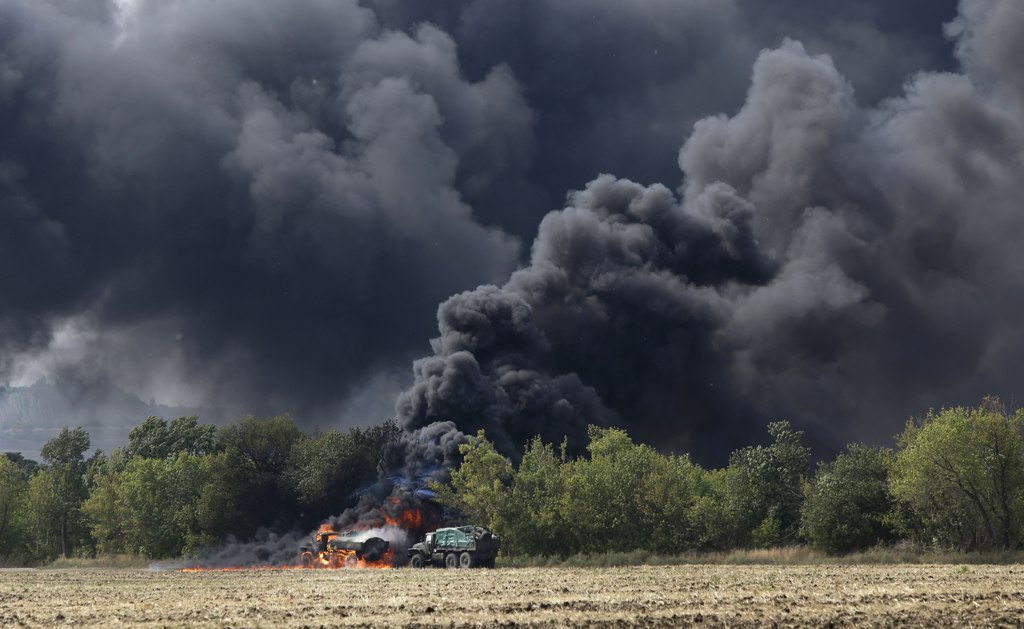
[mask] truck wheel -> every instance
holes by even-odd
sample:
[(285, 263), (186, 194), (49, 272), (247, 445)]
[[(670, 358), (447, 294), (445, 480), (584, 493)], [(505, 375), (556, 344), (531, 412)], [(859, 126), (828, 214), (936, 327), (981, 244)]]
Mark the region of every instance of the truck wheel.
[(445, 564), (446, 568), (453, 569), (458, 567), (459, 563), (457, 555), (452, 553), (445, 556)]
[(350, 569), (358, 568), (358, 558), (354, 555), (349, 555), (345, 561), (345, 566)]
[(468, 552), (463, 552), (459, 557), (459, 566), (462, 568), (470, 568), (474, 567), (475, 563), (474, 558), (472, 554)]
[(410, 566), (417, 569), (424, 567), (424, 561), (422, 555), (418, 554), (414, 554), (410, 559)]

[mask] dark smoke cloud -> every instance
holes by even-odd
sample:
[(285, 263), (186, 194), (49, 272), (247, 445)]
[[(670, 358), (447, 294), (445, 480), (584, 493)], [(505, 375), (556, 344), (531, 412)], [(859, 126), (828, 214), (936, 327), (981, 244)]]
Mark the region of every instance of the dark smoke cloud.
[[(0, 223), (0, 278), (6, 301), (0, 321), (5, 374), (20, 381), (40, 370), (55, 378), (63, 351), (72, 367), (87, 353), (92, 365), (153, 377), (130, 385), (147, 396), (173, 396), (175, 389), (191, 388), (192, 403), (329, 418), (349, 391), (381, 369), (406, 364), (410, 348), (427, 335), (429, 316), (438, 302), (468, 285), (505, 277), (520, 256), (515, 238), (479, 222), (454, 185), (461, 160), (481, 187), (498, 173), (516, 173), (530, 154), (532, 115), (511, 72), (500, 65), (473, 83), (462, 78), (452, 39), (429, 25), (406, 34), (382, 29), (371, 12), (351, 2), (132, 2), (119, 12), (113, 3), (95, 3), (89, 11), (60, 3), (12, 0), (0, 5)], [(60, 378), (75, 380), (74, 369), (63, 369)]]
[[(408, 381), (407, 362), (421, 353), (439, 302), (442, 333), (398, 407), (409, 428), (449, 419), (455, 425), (405, 437), (415, 462), (395, 467), (411, 478), (431, 476), (453, 459), (462, 434), (485, 428), (510, 452), (532, 434), (580, 436), (587, 422), (630, 424), (639, 436), (677, 449), (733, 447), (772, 414), (825, 422), (839, 435), (873, 435), (895, 415), (981, 390), (1013, 391), (997, 374), (1019, 354), (1011, 322), (1017, 284), (1006, 240), (1017, 226), (1007, 202), (1013, 182), (992, 182), (991, 154), (1015, 164), (1017, 113), (1006, 109), (1013, 80), (1012, 5), (996, 23), (985, 17), (998, 4), (967, 2), (954, 32), (965, 75), (926, 74), (901, 87), (913, 71), (958, 69), (940, 25), (955, 16), (953, 1), (661, 0), (646, 3), (477, 0), (108, 1), (0, 0), (0, 381), (29, 386), (42, 376), (75, 390), (106, 382), (158, 403), (231, 409), (225, 414), (291, 412), (308, 425), (348, 421), (372, 391), (384, 410)], [(962, 209), (1004, 217), (997, 229)], [(603, 171), (559, 213), (543, 216)], [(528, 265), (509, 279), (537, 235)], [(743, 103), (755, 58), (754, 86)], [(460, 293), (483, 283), (499, 288)]]
[(446, 0), (428, 3), (405, 0), (365, 0), (385, 23), (406, 30), (425, 20), (438, 24), (456, 39), (465, 71), (472, 77), (481, 76), (497, 63), (508, 64), (521, 82), (537, 116), (537, 152), (527, 181), (470, 196), (475, 206), (524, 238), (532, 237), (543, 214), (563, 202), (565, 192), (606, 171), (640, 182), (672, 181), (678, 176), (674, 157), (694, 122), (710, 113), (735, 110), (741, 103), (749, 80), (749, 70), (760, 49), (777, 46), (785, 37), (802, 39), (812, 52), (831, 54), (840, 70), (853, 82), (861, 99), (871, 103), (900, 93), (907, 76), (923, 69), (953, 67), (952, 54), (940, 27), (955, 16), (956, 0), (861, 1), (827, 0), (658, 0), (645, 2), (521, 0)]
[[(538, 431), (579, 440), (582, 423), (614, 419), (642, 438), (694, 450), (700, 458), (721, 460), (722, 444), (741, 445), (773, 417), (783, 416), (815, 429), (818, 439), (884, 439), (897, 431), (907, 415), (937, 404), (976, 401), (984, 392), (1015, 393), (1015, 363), (1023, 349), (1017, 316), (1022, 275), (1017, 253), (1024, 222), (1020, 209), (1024, 147), (1024, 85), (1016, 68), (1024, 10), (1013, 0), (966, 0), (948, 32), (955, 37), (960, 73), (922, 73), (910, 80), (904, 95), (865, 108), (830, 56), (811, 54), (795, 40), (759, 54), (745, 104), (735, 115), (701, 119), (678, 155), (686, 181), (677, 191), (603, 175), (569, 197), (567, 207), (544, 218), (528, 264), (501, 287), (487, 286), (454, 297), (439, 308), (440, 337), (433, 342), (435, 356), (415, 363), (416, 382), (396, 406), (405, 426), (416, 427), (444, 417), (462, 428), (493, 428), (500, 443), (521, 444)], [(561, 391), (538, 426), (518, 420), (539, 413), (520, 397), (523, 391)], [(526, 376), (508, 384), (509, 371)]]

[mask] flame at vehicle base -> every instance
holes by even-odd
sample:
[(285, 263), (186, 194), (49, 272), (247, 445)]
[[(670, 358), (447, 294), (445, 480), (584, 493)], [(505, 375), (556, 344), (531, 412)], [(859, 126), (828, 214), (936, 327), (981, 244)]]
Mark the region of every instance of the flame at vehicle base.
[[(427, 528), (436, 528), (440, 523), (439, 518), (421, 507), (403, 507), (399, 499), (393, 495), (379, 511), (379, 515), (374, 518), (364, 518), (357, 524), (338, 531), (330, 521), (322, 524), (312, 538), (319, 548), (327, 548), (327, 542), (337, 537), (358, 539), (370, 533), (379, 534), (394, 531), (403, 542), (421, 537)], [(179, 569), (179, 573), (212, 572), (342, 569), (392, 569), (399, 565), (399, 558), (395, 553), (395, 539), (383, 554), (373, 559), (359, 556), (356, 551), (337, 548), (325, 550), (316, 553), (307, 549), (300, 554), (295, 564), (233, 566), (192, 566)]]

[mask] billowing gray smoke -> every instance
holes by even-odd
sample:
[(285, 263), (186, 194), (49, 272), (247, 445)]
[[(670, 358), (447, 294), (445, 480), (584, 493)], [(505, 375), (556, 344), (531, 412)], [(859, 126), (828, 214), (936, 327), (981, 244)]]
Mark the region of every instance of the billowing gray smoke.
[(905, 94), (866, 108), (827, 55), (811, 55), (795, 40), (759, 54), (745, 104), (736, 114), (702, 119), (678, 154), (685, 182), (677, 191), (602, 175), (569, 197), (565, 208), (543, 218), (529, 263), (500, 288), (488, 285), (450, 298), (437, 311), (441, 335), (432, 342), (435, 355), (415, 362), (416, 383), (399, 398), (396, 411), (408, 429), (447, 419), (465, 433), (483, 427), (510, 453), (534, 435), (580, 442), (585, 424), (614, 421), (642, 438), (712, 458), (719, 444), (740, 445), (775, 416), (817, 428), (818, 438), (879, 439), (895, 433), (908, 415), (934, 405), (975, 400), (986, 391), (1011, 396), (1019, 387), (1014, 367), (1024, 353), (1024, 336), (1017, 313), (1024, 297), (1019, 245), (1024, 231), (1024, 83), (1018, 60), (1024, 57), (1024, 5), (1014, 0), (965, 0), (947, 31), (955, 39), (959, 73), (921, 73), (906, 83)]
[[(682, 0), (622, 1), (390, 0), (0, 0), (0, 381), (28, 386), (42, 377), (74, 391), (112, 385), (161, 404), (262, 413), (291, 412), (306, 426), (378, 421), (401, 389), (398, 411), (410, 431), (388, 468), (414, 480), (436, 475), (455, 459), (462, 436), (483, 427), (510, 453), (534, 434), (579, 445), (586, 423), (622, 423), (638, 437), (711, 460), (754, 438), (766, 421), (784, 416), (814, 427), (820, 441), (888, 438), (911, 412), (992, 392), (1011, 398), (1016, 389), (1009, 368), (1024, 351), (1017, 328), (1021, 124), (1017, 4), (1009, 0), (965, 0), (946, 43), (940, 25), (954, 17), (955, 0)], [(417, 362), (410, 387), (407, 363), (424, 352), (436, 305), (443, 301), (433, 356)]]
[(461, 175), (485, 191), (493, 179), (521, 172), (532, 149), (532, 114), (509, 68), (497, 64), (473, 82), (462, 77), (452, 38), (429, 24), (402, 33), (381, 28), (373, 12), (349, 0), (73, 2), (53, 0), (4, 0), (0, 7), (0, 279), (5, 306), (0, 316), (0, 373), (16, 384), (31, 384), (38, 376), (80, 384), (98, 373), (147, 398), (261, 413), (290, 412), (306, 423), (334, 421), (352, 389), (383, 382), (384, 412), (361, 422), (379, 422), (398, 386), (388, 374), (409, 363), (410, 349), (429, 334), (431, 313), (438, 302), (469, 285), (505, 278), (520, 257), (517, 238), (478, 221), (455, 185)]

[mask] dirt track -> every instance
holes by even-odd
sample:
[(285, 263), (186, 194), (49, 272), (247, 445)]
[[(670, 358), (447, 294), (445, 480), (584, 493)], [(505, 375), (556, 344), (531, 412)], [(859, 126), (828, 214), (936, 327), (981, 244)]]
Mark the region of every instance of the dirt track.
[(913, 566), (695, 566), (577, 569), (286, 571), (180, 573), (139, 570), (52, 570), (0, 572), (0, 626), (94, 626), (101, 625), (222, 627), (227, 626), (519, 626), (770, 626), (868, 626), (917, 625), (963, 627), (974, 626), (1021, 626), (1024, 622), (1024, 566)]

